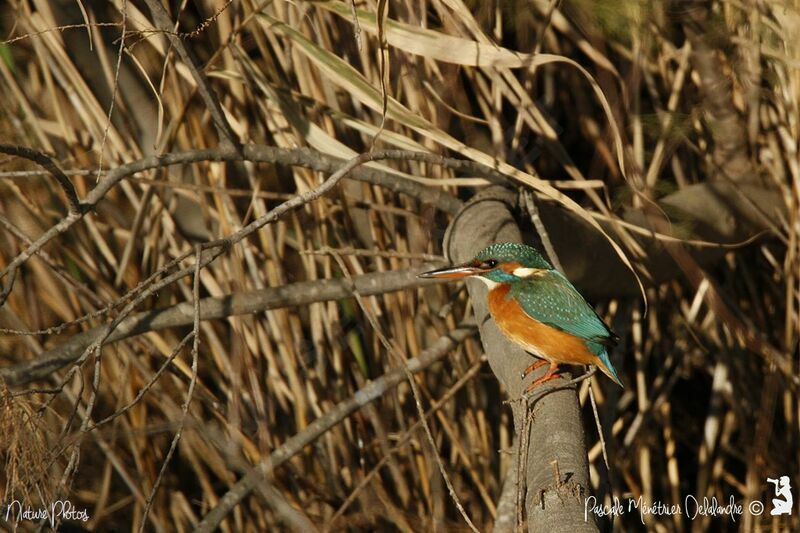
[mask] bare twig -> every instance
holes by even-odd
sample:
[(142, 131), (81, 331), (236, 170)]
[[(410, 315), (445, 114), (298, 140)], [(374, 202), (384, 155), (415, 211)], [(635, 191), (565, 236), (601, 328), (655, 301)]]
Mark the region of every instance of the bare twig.
[[(317, 302), (331, 301), (352, 297), (354, 288), (364, 295), (374, 295), (432, 284), (436, 281), (422, 280), (415, 276), (426, 267), (417, 269), (372, 273), (354, 277), (352, 284), (340, 279), (329, 279), (301, 282), (284, 286), (239, 293), (217, 298), (211, 297), (200, 299), (201, 320), (209, 320), (260, 312), (270, 309), (306, 305)], [(0, 369), (0, 378), (10, 385), (19, 385), (45, 378), (53, 372), (79, 358), (84, 350), (104, 334), (105, 326), (99, 326), (73, 336), (63, 344), (41, 354), (36, 359)], [(151, 331), (190, 325), (193, 320), (192, 307), (185, 302), (168, 308), (131, 315), (120, 322), (105, 342), (114, 342)]]
[(192, 400), (197, 378), (200, 328), (200, 300), (199, 296), (201, 255), (202, 249), (198, 244), (195, 248), (195, 270), (193, 278), (192, 303), (194, 311), (192, 336), (193, 342), (191, 353), (192, 357), (191, 376), (185, 400), (181, 409), (181, 419), (166, 456), (148, 497), (140, 524), (140, 533), (144, 531), (147, 518), (154, 499), (170, 461), (179, 443), (188, 413), (189, 406)]
[(446, 261), (446, 257), (430, 254), (407, 253), (403, 252), (374, 250), (346, 248), (340, 248), (336, 249), (328, 247), (325, 247), (317, 250), (300, 251), (300, 253), (306, 255), (331, 255), (350, 256), (373, 257), (395, 258), (402, 259), (414, 259), (426, 261)]
[(563, 273), (564, 271), (557, 254), (550, 239), (546, 228), (542, 220), (537, 207), (533, 193), (529, 190), (524, 190), (522, 193), (523, 202), (528, 213), (545, 249), (547, 255), (550, 261), (557, 270)]
[(76, 191), (72, 183), (67, 176), (53, 160), (51, 157), (42, 152), (27, 147), (4, 144), (0, 144), (0, 152), (30, 160), (45, 168), (55, 179), (60, 186), (66, 197), (68, 206), (68, 210), (70, 214), (78, 214), (81, 210), (81, 204)]
[[(102, 200), (120, 181), (139, 172), (155, 168), (204, 161), (246, 161), (308, 167), (318, 171), (334, 173), (344, 164), (342, 160), (328, 156), (307, 148), (285, 149), (261, 145), (244, 145), (241, 152), (227, 148), (195, 150), (146, 157), (131, 163), (119, 166), (108, 172), (86, 196), (78, 212), (72, 212), (50, 228), (11, 261), (0, 273), (0, 279), (14, 271), (53, 239), (67, 231)], [(394, 191), (411, 195), (424, 202), (432, 203), (447, 212), (453, 213), (461, 207), (461, 202), (447, 193), (429, 188), (407, 180), (400, 180), (395, 176), (374, 169), (362, 169), (351, 173), (352, 178), (382, 186)], [(368, 161), (387, 159), (415, 160), (440, 163), (455, 170), (468, 169), (475, 171), (480, 169), (493, 176), (499, 176), (494, 170), (472, 162), (438, 156), (431, 154), (398, 150), (371, 153)], [(349, 170), (356, 169), (358, 163)], [(0, 299), (1, 305), (5, 299)], [(5, 290), (10, 291), (8, 285)]]
[(226, 118), (221, 104), (205, 74), (199, 66), (199, 62), (192, 51), (173, 30), (173, 23), (160, 0), (145, 0), (157, 28), (165, 33), (180, 57), (191, 73), (197, 85), (197, 89), (211, 115), (213, 122), (218, 133), (220, 145), (238, 151), (240, 144), (235, 133)]
[[(444, 465), (430, 427), (425, 416), (419, 388), (412, 374), (408, 368), (404, 355), (395, 348), (384, 335), (374, 315), (368, 307), (359, 293), (354, 291), (355, 298), (379, 339), (387, 351), (394, 356), (404, 371), (412, 391), (417, 411), (439, 471), (447, 487), (450, 497), (464, 520), (472, 531), (478, 533), (477, 529), (464, 509), (459, 497), (454, 488)], [(337, 255), (333, 254), (345, 276), (349, 279), (349, 273), (341, 258)]]
[(424, 419), (419, 419), (412, 424), (398, 440), (397, 444), (382, 458), (351, 492), (339, 508), (331, 517), (326, 525), (325, 532), (331, 531), (337, 520), (357, 498), (360, 493), (380, 471), (383, 466), (389, 461), (393, 454), (397, 453), (411, 438), (422, 425), (424, 420), (428, 419), (439, 410), (462, 388), (477, 374), (486, 359), (484, 355), (478, 360), (461, 376), (457, 382), (450, 387), (444, 395), (431, 405), (425, 413)]
[(406, 379), (406, 369), (413, 373), (419, 372), (441, 359), (463, 340), (474, 333), (474, 327), (460, 326), (455, 330), (439, 339), (418, 357), (407, 360), (406, 367), (394, 370), (371, 382), (359, 390), (350, 398), (336, 405), (333, 409), (310, 424), (304, 431), (293, 436), (252, 469), (243, 477), (220, 499), (218, 504), (207, 514), (195, 529), (195, 533), (210, 533), (216, 529), (228, 514), (246, 497), (251, 493), (263, 478), (352, 413), (380, 397)]
[[(122, 407), (117, 409), (114, 413), (102, 419), (89, 427), (87, 431), (91, 431), (116, 419), (123, 415), (138, 403), (157, 381), (183, 349), (194, 336), (195, 332), (193, 331), (188, 334), (175, 346), (170, 354), (156, 372), (140, 390), (134, 398), (128, 403)], [(39, 392), (46, 394), (54, 394), (60, 392), (62, 389), (53, 389)]]
[(106, 123), (103, 129), (103, 136), (100, 144), (97, 168), (98, 173), (102, 171), (103, 167), (103, 158), (109, 129), (112, 123), (112, 118), (119, 87), (119, 79), (123, 54), (126, 45), (127, 19), (128, 15), (127, 10), (127, 0), (122, 0), (122, 5), (120, 10), (122, 15), (121, 26), (121, 35), (120, 35), (112, 87), (112, 93), (106, 119)]

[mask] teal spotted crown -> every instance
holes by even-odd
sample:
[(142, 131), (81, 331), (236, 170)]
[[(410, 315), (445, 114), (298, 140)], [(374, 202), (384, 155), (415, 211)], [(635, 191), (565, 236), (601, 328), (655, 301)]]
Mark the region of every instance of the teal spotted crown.
[(492, 244), (480, 252), (476, 257), (477, 260), (484, 261), (493, 259), (501, 263), (512, 262), (518, 262), (525, 268), (552, 269), (552, 267), (535, 248), (522, 244), (508, 242)]

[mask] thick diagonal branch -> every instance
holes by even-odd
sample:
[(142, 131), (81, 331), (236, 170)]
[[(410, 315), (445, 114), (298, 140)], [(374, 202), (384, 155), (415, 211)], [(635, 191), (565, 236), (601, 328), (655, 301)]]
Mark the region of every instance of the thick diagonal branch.
[[(363, 295), (375, 295), (425, 285), (432, 282), (416, 278), (416, 274), (423, 270), (402, 270), (389, 272), (372, 273), (353, 277), (352, 282), (342, 279), (330, 279), (302, 282), (215, 298), (205, 298), (200, 301), (200, 320), (210, 320), (265, 311), (271, 309), (306, 305), (317, 302), (336, 300), (352, 297), (356, 291)], [(77, 360), (85, 350), (104, 333), (105, 326), (99, 326), (76, 335), (60, 345), (42, 354), (35, 359), (0, 369), (0, 380), (11, 386), (24, 384), (45, 378), (53, 372)], [(168, 308), (137, 313), (123, 320), (106, 339), (107, 344), (152, 331), (191, 325), (193, 318), (193, 307), (191, 303), (185, 302)]]
[(225, 517), (267, 477), (279, 466), (298, 453), (306, 446), (351, 414), (371, 402), (384, 395), (406, 378), (406, 371), (414, 373), (420, 372), (443, 357), (474, 332), (474, 328), (462, 325), (440, 338), (419, 356), (406, 361), (406, 367), (396, 369), (369, 383), (350, 398), (340, 403), (330, 411), (313, 422), (302, 432), (292, 437), (253, 468), (235, 484), (231, 488), (197, 526), (194, 533), (205, 533), (215, 531)]
[[(527, 453), (519, 453), (527, 460), (521, 469), (527, 488), (525, 501), (529, 530), (534, 531), (597, 531), (595, 523), (584, 521), (584, 503), (589, 490), (589, 479), (584, 434), (579, 406), (574, 388), (553, 391), (535, 402), (535, 415), (529, 428)], [(484, 247), (494, 242), (521, 242), (520, 231), (509, 209), (516, 200), (516, 195), (499, 188), (490, 188), (465, 206), (453, 222), (446, 247), (453, 262), (467, 261)], [(520, 377), (531, 361), (531, 356), (507, 339), (488, 316), (487, 289), (479, 280), (469, 280), (467, 285), (480, 330), (482, 342), (492, 370), (505, 388), (511, 400), (518, 442), (522, 442), (520, 433), (525, 426), (526, 406), (520, 399), (527, 384)]]

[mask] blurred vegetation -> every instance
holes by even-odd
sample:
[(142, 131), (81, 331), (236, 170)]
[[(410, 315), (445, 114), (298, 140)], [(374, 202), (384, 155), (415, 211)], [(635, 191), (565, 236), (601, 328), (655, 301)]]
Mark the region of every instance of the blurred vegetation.
[[(774, 494), (765, 478), (791, 475), (793, 489), (800, 487), (800, 399), (797, 392), (800, 291), (799, 45), (800, 10), (795, 2), (730, 1), (390, 2), (383, 24), (375, 1), (351, 2), (204, 1), (168, 4), (180, 41), (195, 54), (238, 141), (289, 149), (302, 146), (345, 160), (374, 147), (422, 151), (486, 163), (509, 177), (509, 186), (537, 190), (537, 201), (585, 220), (615, 221), (695, 186), (722, 183), (756, 186), (779, 200), (759, 208), (770, 222), (761, 234), (737, 218), (718, 222), (737, 227), (718, 242), (684, 243), (684, 250), (716, 252), (701, 260), (701, 282), (686, 272), (648, 279), (658, 238), (639, 255), (612, 225), (604, 225), (645, 282), (650, 311), (644, 317), (638, 299), (611, 284), (618, 297), (595, 302), (623, 339), (613, 358), (627, 387), (621, 392), (599, 377), (592, 378), (609, 453), (610, 474), (606, 472), (584, 382), (580, 388), (594, 489), (599, 495), (683, 505), (685, 496), (770, 502)], [(326, 301), (201, 322), (196, 384), (186, 418), (181, 411), (193, 380), (191, 341), (165, 366), (192, 326), (164, 329), (106, 345), (99, 368), (91, 358), (74, 373), (69, 365), (47, 379), (3, 389), (0, 418), (0, 502), (22, 499), (35, 508), (57, 495), (88, 511), (90, 530), (191, 530), (244, 472), (363, 386), (399, 366), (379, 335), (406, 358), (416, 357), (471, 314), (467, 294), (456, 286), (410, 286), (406, 290), (354, 299)], [(142, 1), (85, 2), (16, 0), (2, 4), (0, 142), (50, 153), (83, 199), (109, 170), (151, 155), (218, 146), (220, 135), (195, 78)], [(299, 166), (207, 161), (146, 170), (124, 179), (85, 217), (25, 262), (13, 281), (4, 269), (0, 283), (11, 290), (0, 312), (2, 366), (25, 362), (118, 315), (123, 297), (184, 253), (189, 266), (195, 243), (226, 237), (285, 200), (319, 185), (327, 174)], [(254, 492), (227, 517), (227, 530), (254, 531), (310, 523), (323, 529), (424, 531), (465, 530), (418, 420), (412, 389), (406, 381), (333, 427), (273, 472), (270, 493)], [(199, 274), (199, 296), (217, 297), (298, 283), (414, 268), (442, 254), (441, 240), (451, 216), (429, 202), (364, 182), (345, 180), (334, 190), (236, 244)], [(429, 420), (435, 444), (465, 510), (480, 530), (492, 529), (513, 435), (509, 412), (476, 336), (461, 343), (442, 361), (415, 376), (424, 407), (460, 387)], [(48, 173), (19, 157), (0, 158), (0, 270), (67, 214), (61, 189)], [(484, 177), (422, 162), (399, 160), (372, 166), (466, 201), (489, 183)], [(733, 523), (728, 516), (695, 518), (696, 528), (799, 530), (800, 515), (753, 517), (746, 512)], [(193, 301), (190, 274), (152, 294), (135, 308), (138, 312)], [(708, 241), (701, 224), (664, 203), (674, 238)], [(564, 267), (587, 272), (575, 282), (592, 293), (591, 278), (605, 267), (588, 248)], [(680, 530), (692, 525), (687, 514), (643, 517), (650, 530)], [(616, 521), (616, 531), (642, 527), (635, 512)], [(381, 83), (381, 40), (386, 39), (385, 91)], [(169, 446), (182, 426), (175, 454), (166, 462)], [(664, 227), (644, 226), (643, 239)], [(301, 519), (274, 502), (288, 504)]]

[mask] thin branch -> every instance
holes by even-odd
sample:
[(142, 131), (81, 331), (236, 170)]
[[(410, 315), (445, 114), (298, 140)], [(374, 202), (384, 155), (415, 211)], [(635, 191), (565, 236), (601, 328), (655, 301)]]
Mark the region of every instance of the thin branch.
[(318, 530), (310, 519), (303, 510), (296, 508), (289, 503), (284, 495), (270, 483), (262, 483), (259, 487), (259, 492), (268, 504), (285, 523), (290, 530), (299, 533), (314, 533)]
[(195, 248), (195, 270), (193, 278), (193, 328), (192, 332), (193, 342), (191, 353), (192, 357), (191, 376), (185, 400), (182, 406), (181, 419), (166, 456), (147, 500), (140, 525), (139, 533), (144, 531), (147, 518), (154, 499), (170, 461), (179, 443), (188, 414), (188, 410), (192, 399), (197, 379), (198, 367), (200, 320), (200, 307), (199, 288), (201, 248), (198, 244)]
[(446, 261), (445, 257), (433, 254), (411, 253), (392, 251), (347, 248), (334, 248), (326, 246), (316, 250), (300, 251), (301, 255), (327, 255), (352, 256), (393, 258), (402, 259), (413, 259), (427, 261)]
[(120, 9), (122, 15), (121, 26), (121, 34), (117, 53), (112, 90), (108, 111), (99, 150), (99, 159), (97, 167), (98, 172), (103, 170), (103, 158), (109, 131), (112, 123), (112, 118), (119, 88), (119, 81), (123, 54), (125, 50), (125, 42), (127, 30), (127, 0), (122, 0), (122, 5)]
[[(479, 532), (466, 512), (450, 479), (438, 450), (432, 432), (425, 416), (425, 412), (421, 402), (421, 394), (414, 378), (407, 366), (405, 357), (391, 344), (383, 333), (374, 315), (365, 303), (358, 291), (353, 291), (356, 300), (380, 341), (389, 353), (394, 356), (406, 374), (407, 379), (411, 388), (417, 411), (438, 468), (448, 490), (450, 497), (464, 520), (473, 532)], [(337, 262), (345, 276), (350, 280), (350, 275), (341, 257), (334, 253), (333, 257)]]
[[(87, 429), (91, 431), (123, 415), (136, 405), (153, 386), (183, 349), (194, 336), (194, 330), (183, 338), (175, 347), (170, 354), (156, 372), (139, 391), (135, 398), (122, 407), (118, 409), (113, 413), (97, 422)], [(61, 389), (38, 391), (45, 394), (52, 394), (59, 393)]]
[(68, 210), (70, 214), (81, 212), (81, 204), (76, 191), (72, 183), (67, 176), (55, 163), (51, 157), (42, 152), (27, 147), (4, 144), (0, 143), (0, 153), (4, 153), (27, 159), (36, 163), (44, 168), (53, 176), (60, 186), (67, 198)]
[[(79, 212), (69, 214), (45, 232), (12, 260), (0, 273), (0, 279), (7, 276), (56, 237), (66, 232), (88, 212), (92, 210), (122, 180), (142, 171), (174, 165), (211, 161), (244, 161), (302, 167), (333, 174), (343, 165), (343, 160), (306, 148), (286, 149), (263, 145), (244, 145), (241, 152), (228, 148), (220, 148), (193, 150), (146, 157), (110, 170), (86, 196)], [(348, 178), (384, 187), (395, 192), (406, 194), (426, 203), (430, 203), (450, 214), (457, 212), (463, 203), (448, 193), (434, 189), (377, 169), (358, 169), (352, 168)], [(391, 150), (373, 153), (370, 161), (386, 159), (425, 161), (434, 164), (440, 164), (454, 170), (478, 172), (479, 170), (497, 177), (497, 172), (488, 167), (467, 161), (439, 156), (432, 154), (399, 150)], [(6, 299), (0, 297), (0, 306)], [(9, 286), (3, 292), (10, 292)]]
[(423, 420), (427, 420), (438, 411), (460, 390), (476, 375), (487, 358), (485, 355), (475, 361), (472, 365), (447, 391), (444, 395), (433, 403), (425, 413), (423, 418), (416, 421), (399, 437), (396, 445), (392, 447), (350, 493), (346, 499), (328, 521), (325, 528), (326, 533), (330, 531), (337, 520), (356, 499), (358, 495), (380, 471), (382, 467), (388, 463), (391, 457), (405, 446), (414, 434), (423, 424)]
[[(590, 381), (589, 383), (589, 397), (598, 433), (602, 454), (607, 471), (610, 472), (610, 467), (607, 450), (602, 424), (600, 418), (594, 393)], [(596, 370), (595, 366), (592, 370)]]
[[(425, 153), (397, 150), (387, 150), (377, 152), (362, 154), (348, 161), (317, 187), (286, 201), (226, 238), (203, 244), (202, 262), (201, 267), (208, 265), (233, 245), (237, 243), (267, 224), (274, 222), (286, 213), (320, 197), (325, 194), (354, 169), (369, 162), (388, 159), (427, 161), (437, 161), (443, 164), (457, 165), (470, 163)], [(193, 266), (189, 266), (175, 272), (150, 286), (129, 303), (112, 322), (105, 326), (95, 340), (77, 358), (69, 357), (70, 361), (80, 364), (93, 353), (98, 353), (106, 341), (113, 332), (133, 310), (137, 305), (156, 292), (192, 272)], [(45, 241), (40, 239), (24, 252), (18, 255), (0, 275), (10, 271), (14, 272), (26, 254), (31, 254), (35, 245), (43, 246)], [(120, 180), (109, 175), (88, 195), (87, 204), (98, 200), (103, 197), (94, 198), (95, 192)], [(232, 157), (239, 157), (230, 150), (224, 150), (216, 153)], [(61, 227), (66, 218), (56, 226)], [(66, 231), (68, 225), (60, 231)]]
[(544, 385), (538, 388), (522, 397), (529, 407), (530, 407), (543, 397), (559, 390), (568, 389), (594, 375), (597, 371), (597, 366), (592, 366), (584, 373), (572, 379), (562, 382), (552, 382), (552, 385)]
[[(200, 320), (211, 320), (287, 307), (301, 306), (324, 301), (333, 301), (352, 297), (355, 289), (365, 295), (374, 295), (430, 285), (437, 282), (416, 278), (417, 273), (430, 267), (424, 265), (416, 269), (372, 273), (353, 277), (353, 284), (341, 279), (329, 279), (301, 282), (283, 286), (233, 294), (222, 297), (208, 297), (200, 300)], [(45, 378), (53, 372), (77, 360), (88, 346), (95, 342), (104, 332), (106, 326), (99, 326), (73, 336), (63, 344), (41, 354), (35, 359), (0, 369), (0, 378), (10, 386), (19, 385)], [(105, 342), (110, 343), (152, 331), (185, 326), (192, 323), (192, 306), (185, 302), (171, 307), (134, 314), (120, 322)]]
[(523, 202), (537, 233), (540, 238), (550, 261), (557, 270), (564, 273), (564, 271), (554, 247), (549, 237), (549, 235), (539, 213), (533, 193), (529, 190), (524, 190), (522, 193)]
[(224, 147), (231, 149), (238, 150), (240, 146), (236, 135), (226, 117), (220, 102), (203, 71), (198, 67), (200, 63), (195, 56), (191, 48), (187, 47), (183, 41), (173, 30), (174, 23), (170, 18), (160, 0), (145, 0), (157, 28), (165, 33), (197, 84), (197, 89), (209, 112), (218, 134), (220, 144)]
[(462, 324), (450, 333), (440, 338), (429, 348), (415, 358), (406, 361), (406, 367), (398, 368), (369, 383), (360, 389), (350, 398), (338, 404), (326, 414), (318, 418), (302, 431), (290, 438), (241, 478), (219, 501), (197, 526), (194, 533), (212, 533), (231, 511), (258, 486), (261, 481), (278, 467), (302, 451), (304, 447), (313, 442), (347, 417), (369, 403), (384, 395), (406, 379), (406, 368), (413, 373), (420, 372), (442, 358), (460, 343), (475, 332), (475, 327)]

